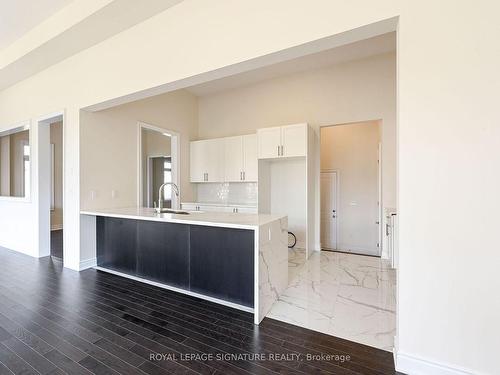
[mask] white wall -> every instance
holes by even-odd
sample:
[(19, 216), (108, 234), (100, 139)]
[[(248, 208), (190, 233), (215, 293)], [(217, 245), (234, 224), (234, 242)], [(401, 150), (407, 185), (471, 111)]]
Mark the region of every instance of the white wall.
[(378, 121), (367, 122), (333, 126), (321, 128), (321, 171), (337, 171), (337, 220), (338, 224), (337, 243), (337, 248), (346, 251), (369, 253), (375, 255), (379, 253), (377, 246), (379, 239), (379, 226), (375, 224), (379, 217), (378, 200), (378, 149), (380, 134)]
[[(186, 91), (178, 91), (166, 94), (119, 106), (111, 109), (98, 112), (81, 112), (80, 162), (81, 168), (81, 209), (92, 209), (116, 207), (128, 207), (137, 205), (138, 185), (137, 165), (138, 129), (138, 121), (143, 122), (180, 133), (180, 176), (182, 197), (186, 200), (193, 200), (193, 188), (189, 181), (189, 141), (197, 137), (197, 99)], [(114, 191), (114, 199), (111, 192)]]
[[(254, 84), (205, 96), (199, 97), (199, 133), (201, 138), (211, 138), (252, 133), (259, 128), (305, 122), (309, 123), (315, 131), (316, 174), (315, 179), (319, 182), (319, 128), (324, 126), (361, 121), (381, 119), (381, 138), (383, 145), (383, 153), (384, 167), (382, 175), (383, 183), (382, 194), (384, 207), (397, 207), (396, 196), (396, 82), (395, 53), (389, 53), (344, 63), (325, 68), (267, 80)], [(314, 247), (319, 250), (319, 218), (320, 208), (318, 183), (316, 187), (315, 224)]]
[[(492, 297), (492, 292), (500, 288), (500, 279), (495, 277), (500, 264), (497, 235), (500, 181), (498, 174), (500, 134), (498, 105), (500, 52), (498, 43), (500, 2), (489, 0), (475, 2), (439, 1), (360, 1), (318, 0), (312, 6), (310, 1), (258, 0), (250, 2), (185, 0), (181, 3), (0, 93), (0, 129), (4, 130), (27, 119), (65, 109), (65, 228), (66, 266), (78, 269), (80, 238), (79, 108), (157, 87), (169, 88), (191, 80), (200, 82), (221, 72), (244, 70), (274, 59), (369, 36), (392, 29), (393, 21), (382, 21), (398, 16), (398, 201), (400, 232), (398, 311), (398, 368), (405, 373), (414, 371), (417, 365), (442, 365), (481, 374), (499, 373), (498, 361), (500, 300)], [(32, 217), (37, 202), (35, 197), (30, 202), (0, 201), (0, 245), (31, 253), (35, 247), (33, 229), (37, 224)], [(336, 123), (352, 121), (346, 113)], [(464, 203), (468, 219), (464, 221)]]

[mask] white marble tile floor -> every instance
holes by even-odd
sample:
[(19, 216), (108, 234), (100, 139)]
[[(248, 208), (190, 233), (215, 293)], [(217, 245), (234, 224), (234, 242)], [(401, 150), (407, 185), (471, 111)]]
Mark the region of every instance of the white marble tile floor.
[(304, 250), (289, 250), (289, 285), (274, 304), (267, 317), (385, 350), (392, 351), (396, 332), (396, 272), (389, 267), (389, 262), (379, 258), (343, 253), (322, 251), (313, 254), (306, 263)]

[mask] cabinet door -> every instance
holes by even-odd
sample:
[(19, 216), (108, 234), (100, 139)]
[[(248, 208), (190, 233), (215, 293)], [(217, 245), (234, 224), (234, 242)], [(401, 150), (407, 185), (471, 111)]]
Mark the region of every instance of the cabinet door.
[(251, 214), (257, 214), (258, 212), (258, 211), (257, 207), (238, 207), (237, 210), (238, 213)]
[(282, 126), (282, 135), (283, 155), (281, 156), (287, 157), (306, 156), (307, 148), (307, 124), (298, 124), (294, 125)]
[(200, 209), (200, 211), (207, 212), (232, 212), (232, 208), (231, 210), (228, 206), (220, 205), (222, 206), (210, 205), (205, 205), (201, 204), (203, 205), (199, 205)]
[(257, 130), (258, 144), (258, 159), (274, 158), (279, 157), (279, 149), (281, 145), (281, 127), (274, 127), (272, 128), (263, 128)]
[(244, 181), (251, 182), (258, 182), (258, 156), (257, 135), (255, 134), (243, 136), (243, 161)]
[(225, 157), (224, 155), (225, 182), (239, 182), (243, 180), (243, 174), (244, 166), (243, 158), (244, 154), (243, 147), (243, 136), (237, 136), (235, 137), (230, 137), (224, 138), (224, 149)]
[(190, 230), (188, 225), (180, 224), (138, 220), (137, 247), (137, 275), (146, 279), (186, 289), (189, 289), (189, 256)]
[(97, 217), (96, 223), (97, 257), (97, 265), (111, 269), (120, 272), (133, 275), (136, 274), (137, 261), (136, 257), (137, 243), (137, 224), (136, 220), (106, 217)]
[(206, 153), (206, 146), (205, 141), (194, 141), (190, 143), (190, 182), (205, 182), (205, 163), (204, 156)]
[(193, 203), (182, 203), (181, 206), (182, 209), (188, 211), (196, 211), (197, 207), (197, 204)]
[(204, 141), (205, 147), (205, 154), (203, 155), (204, 163), (203, 161), (204, 168), (207, 174), (207, 182), (224, 182), (224, 139), (212, 139)]
[(222, 228), (192, 225), (191, 230), (190, 275), (190, 285), (191, 291), (251, 307), (254, 305), (254, 232), (249, 230)]

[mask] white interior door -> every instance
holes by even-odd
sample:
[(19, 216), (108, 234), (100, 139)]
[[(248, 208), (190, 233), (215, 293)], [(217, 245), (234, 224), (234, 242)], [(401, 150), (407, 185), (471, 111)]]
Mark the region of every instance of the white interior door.
[(321, 183), (320, 187), (321, 201), (321, 249), (333, 250), (337, 249), (337, 203), (336, 199), (337, 193), (337, 172), (321, 172)]

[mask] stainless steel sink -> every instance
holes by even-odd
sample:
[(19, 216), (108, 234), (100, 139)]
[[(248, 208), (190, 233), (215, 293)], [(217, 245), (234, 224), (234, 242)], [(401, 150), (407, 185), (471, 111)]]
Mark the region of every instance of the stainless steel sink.
[(167, 213), (176, 214), (187, 215), (191, 214), (187, 211), (164, 208), (160, 210), (156, 210), (157, 213)]

